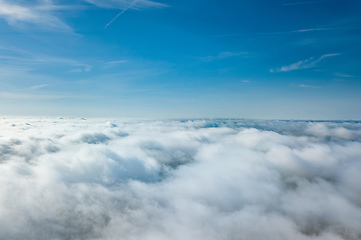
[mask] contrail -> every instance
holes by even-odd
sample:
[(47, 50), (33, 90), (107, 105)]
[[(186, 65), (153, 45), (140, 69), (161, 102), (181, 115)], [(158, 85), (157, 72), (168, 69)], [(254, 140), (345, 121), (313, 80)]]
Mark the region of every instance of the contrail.
[(105, 29), (112, 23), (121, 15), (130, 8), (134, 6), (139, 0), (133, 0), (129, 6), (123, 10), (110, 21), (104, 28)]

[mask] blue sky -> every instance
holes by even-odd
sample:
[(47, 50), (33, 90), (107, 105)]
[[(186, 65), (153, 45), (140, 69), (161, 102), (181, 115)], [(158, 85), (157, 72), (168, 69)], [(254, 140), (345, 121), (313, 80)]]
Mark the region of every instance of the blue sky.
[(225, 1), (215, 0), (152, 1), (146, 0), (37, 0), (0, 0), (0, 115), (43, 115), (99, 117), (171, 117), (196, 118), (200, 117), (310, 119), (361, 119), (361, 43), (361, 1), (355, 0), (334, 1), (264, 0)]

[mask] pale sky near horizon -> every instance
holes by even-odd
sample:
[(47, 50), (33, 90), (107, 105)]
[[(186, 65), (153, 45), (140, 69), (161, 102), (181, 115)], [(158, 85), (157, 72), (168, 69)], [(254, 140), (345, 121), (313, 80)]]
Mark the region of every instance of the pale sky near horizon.
[(186, 0), (182, 1), (168, 0), (155, 1), (145, 0), (26, 0), (0, 0), (0, 115), (37, 115), (103, 117), (168, 117), (197, 118), (202, 117), (292, 119), (361, 119), (361, 56), (361, 14), (361, 1), (355, 0), (338, 1), (334, 0), (313, 1), (265, 0), (224, 1), (216, 0)]

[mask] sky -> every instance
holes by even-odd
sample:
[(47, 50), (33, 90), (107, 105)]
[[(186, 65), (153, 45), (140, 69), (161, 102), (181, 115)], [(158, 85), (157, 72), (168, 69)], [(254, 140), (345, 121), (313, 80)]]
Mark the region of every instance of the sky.
[(0, 115), (32, 115), (101, 117), (198, 118), (204, 117), (217, 118), (301, 119), (361, 119), (361, 78), (361, 25), (361, 0), (325, 0), (315, 1), (283, 0), (241, 0), (237, 1), (203, 0), (163, 0), (159, 1), (141, 0), (0, 0)]

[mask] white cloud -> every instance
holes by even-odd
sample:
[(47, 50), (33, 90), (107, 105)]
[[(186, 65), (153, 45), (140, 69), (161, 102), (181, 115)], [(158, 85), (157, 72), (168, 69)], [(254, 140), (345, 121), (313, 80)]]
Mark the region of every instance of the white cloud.
[[(338, 30), (342, 30), (342, 28), (309, 28), (307, 29), (302, 29), (289, 31), (267, 32), (262, 32), (254, 33), (252, 34), (259, 35), (275, 35), (286, 34), (299, 33), (303, 33), (319, 31), (327, 31)], [(245, 35), (243, 34), (225, 34), (223, 35), (216, 35), (213, 37), (227, 37), (238, 36)]]
[(217, 55), (213, 56), (211, 56), (201, 57), (200, 60), (207, 62), (213, 61), (215, 60), (224, 59), (232, 57), (243, 56), (249, 54), (246, 52), (222, 52)]
[(331, 57), (338, 56), (341, 54), (339, 53), (333, 53), (331, 54), (326, 54), (321, 56), (318, 60), (319, 61), (320, 61), (325, 58)]
[(34, 25), (45, 28), (49, 30), (72, 31), (71, 27), (69, 26), (54, 15), (54, 11), (58, 9), (51, 3), (52, 2), (47, 1), (34, 5), (20, 4), (20, 2), (9, 1), (5, 0), (0, 0), (0, 17), (5, 19), (9, 25), (15, 26), (19, 26), (20, 23), (25, 23)]
[(92, 66), (87, 64), (75, 64), (75, 66), (81, 66), (81, 68), (76, 68), (69, 71), (69, 73), (75, 73), (86, 72), (90, 72), (92, 70)]
[(120, 64), (124, 64), (130, 62), (127, 60), (116, 60), (118, 61), (114, 61), (104, 62), (103, 70), (104, 69), (108, 69), (110, 68), (119, 66)]
[(31, 90), (37, 90), (43, 88), (45, 88), (51, 86), (50, 84), (40, 84), (38, 85), (34, 85), (29, 88)]
[(320, 31), (335, 30), (331, 28), (313, 28), (311, 29), (303, 29), (287, 32), (290, 33), (295, 33), (299, 32), (299, 33), (303, 32), (307, 32)]
[(106, 8), (111, 8), (122, 9), (122, 10), (130, 8), (133, 9), (155, 8), (157, 8), (168, 7), (166, 6), (168, 5), (148, 0), (86, 0), (86, 1), (99, 7)]
[(309, 59), (304, 60), (291, 64), (292, 65), (283, 66), (280, 68), (275, 69), (271, 69), (270, 72), (274, 73), (275, 72), (286, 72), (296, 70), (312, 68), (316, 66), (320, 61), (326, 58), (332, 57), (340, 55), (340, 53), (333, 53), (331, 54), (325, 54), (320, 57), (321, 58), (315, 59), (314, 57), (310, 57)]
[(105, 239), (160, 239), (233, 239), (241, 237), (247, 239), (356, 239), (360, 236), (361, 214), (361, 192), (359, 187), (361, 166), (361, 126), (359, 122), (311, 122), (237, 120), (227, 121), (204, 120), (190, 121), (90, 120), (71, 118), (13, 118), (3, 117), (0, 121), (0, 212), (0, 239)]
[(311, 28), (307, 29), (302, 29), (290, 31), (278, 32), (266, 32), (258, 33), (256, 34), (265, 35), (269, 35), (286, 34), (299, 33), (303, 33), (319, 31), (324, 31), (339, 30), (336, 28)]

